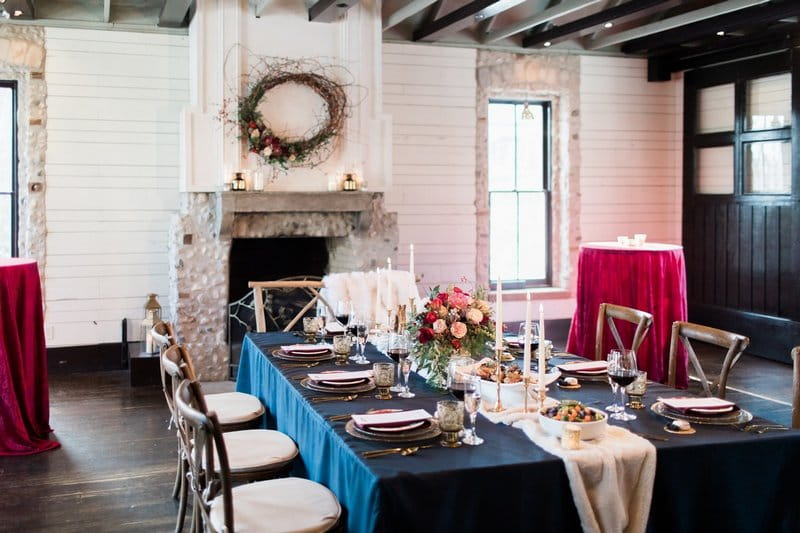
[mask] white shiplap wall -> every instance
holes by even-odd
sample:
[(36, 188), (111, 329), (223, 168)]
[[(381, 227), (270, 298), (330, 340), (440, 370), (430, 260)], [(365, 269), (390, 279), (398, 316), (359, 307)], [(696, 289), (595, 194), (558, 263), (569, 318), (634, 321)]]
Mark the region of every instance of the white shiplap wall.
[(119, 341), (121, 318), (141, 318), (147, 292), (157, 292), (165, 304), (168, 283), (167, 242), (169, 219), (177, 207), (179, 161), (178, 116), (188, 97), (188, 49), (186, 36), (49, 28), (46, 32), (47, 131), (48, 143), (46, 158), (47, 262), (45, 274), (48, 346), (83, 345)]
[(580, 186), (581, 238), (583, 242), (613, 240), (619, 235), (648, 234), (648, 240), (679, 244), (681, 240), (682, 144), (682, 81), (647, 82), (646, 60), (595, 56), (581, 56), (580, 124)]
[(476, 54), (474, 50), (386, 43), (383, 48), (383, 92), (384, 112), (392, 116), (392, 186), (387, 192), (387, 208), (398, 213), (399, 235), (398, 267), (408, 267), (408, 244), (415, 243), (415, 272), (424, 275), (421, 290), (439, 283), (452, 283), (463, 276), (475, 280), (476, 231), (475, 226)]

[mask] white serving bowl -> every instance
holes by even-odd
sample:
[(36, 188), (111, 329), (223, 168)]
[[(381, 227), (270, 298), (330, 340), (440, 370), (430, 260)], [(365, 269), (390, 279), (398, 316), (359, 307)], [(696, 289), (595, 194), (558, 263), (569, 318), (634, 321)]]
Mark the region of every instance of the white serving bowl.
[[(508, 384), (501, 384), (501, 396), (502, 404), (506, 407), (522, 406), (524, 403), (524, 395), (525, 391), (523, 382), (519, 382)], [(494, 405), (496, 401), (497, 391), (497, 387), (496, 382), (488, 380), (481, 379), (481, 393), (483, 402), (488, 405)], [(545, 387), (556, 381), (560, 376), (560, 372), (555, 368), (552, 372), (545, 374)], [(536, 398), (536, 385), (535, 381), (538, 377), (538, 374), (532, 373), (533, 379), (529, 387), (529, 398)]]
[(596, 409), (592, 409), (596, 412), (598, 412), (602, 415), (602, 419), (590, 422), (567, 422), (553, 419), (540, 412), (539, 415), (539, 422), (543, 429), (550, 435), (557, 437), (561, 436), (564, 425), (571, 424), (581, 428), (581, 440), (591, 440), (600, 438), (604, 436), (607, 428), (607, 418), (606, 414)]

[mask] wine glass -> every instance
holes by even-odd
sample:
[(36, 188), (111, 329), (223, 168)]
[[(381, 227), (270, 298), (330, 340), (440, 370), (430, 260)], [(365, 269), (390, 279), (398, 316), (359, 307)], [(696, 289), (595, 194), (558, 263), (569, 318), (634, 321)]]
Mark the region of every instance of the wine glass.
[(626, 387), (633, 382), (637, 375), (637, 366), (636, 355), (634, 351), (626, 349), (621, 351), (619, 356), (615, 358), (613, 363), (609, 362), (608, 372), (609, 378), (615, 382), (621, 390), (622, 396), (620, 411), (609, 415), (612, 419), (624, 421), (630, 421), (638, 418), (633, 414), (627, 413), (625, 408), (627, 391)]
[(481, 445), (485, 440), (477, 436), (476, 431), (476, 421), (481, 402), (480, 378), (477, 376), (469, 376), (464, 384), (464, 404), (467, 412), (470, 418), (470, 429), (462, 440), (465, 444), (472, 445)]
[(367, 338), (369, 333), (369, 329), (366, 321), (358, 319), (354, 319), (355, 325), (356, 336), (358, 343), (359, 352), (357, 356), (354, 360), (355, 363), (361, 365), (366, 365), (370, 363), (368, 359), (365, 356), (365, 346), (367, 342)]
[(411, 392), (409, 382), (411, 369), (413, 362), (412, 358), (408, 354), (405, 358), (401, 358), (400, 363), (401, 368), (404, 379), (404, 390), (397, 395), (403, 398), (411, 398), (415, 397), (415, 393)]
[(396, 383), (390, 389), (390, 391), (399, 393), (404, 391), (405, 389), (401, 383), (401, 368), (400, 361), (408, 356), (409, 352), (409, 339), (405, 332), (392, 332), (389, 336), (387, 354), (397, 365)]
[[(605, 408), (606, 411), (613, 413), (620, 412), (621, 408), (618, 402), (618, 393), (619, 387), (617, 383), (612, 379), (609, 371), (608, 376), (608, 380), (613, 392), (613, 403)], [(607, 358), (609, 370), (616, 362), (621, 355), (618, 350), (611, 350), (609, 353)]]

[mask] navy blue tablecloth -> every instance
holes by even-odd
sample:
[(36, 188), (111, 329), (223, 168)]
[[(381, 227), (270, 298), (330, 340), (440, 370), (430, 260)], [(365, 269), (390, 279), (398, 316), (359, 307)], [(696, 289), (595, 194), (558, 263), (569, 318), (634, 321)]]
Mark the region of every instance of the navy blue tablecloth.
[[(295, 474), (304, 475), (331, 488), (348, 512), (348, 530), (353, 532), (390, 531), (581, 531), (562, 460), (538, 448), (519, 430), (503, 425), (494, 425), (479, 416), (478, 433), (487, 440), (482, 446), (447, 449), (436, 446), (409, 458), (395, 455), (363, 460), (361, 451), (391, 447), (385, 443), (364, 441), (345, 433), (343, 422), (328, 422), (327, 416), (390, 407), (435, 410), (436, 401), (448, 397), (427, 387), (419, 376), (412, 375), (412, 386), (417, 398), (379, 401), (366, 392), (353, 402), (310, 403), (308, 399), (325, 394), (303, 389), (295, 378), (307, 373), (309, 369), (281, 368), (270, 352), (277, 346), (299, 341), (292, 333), (249, 334), (244, 341), (236, 390), (257, 395), (268, 409), (265, 426), (283, 431), (298, 443), (300, 455)], [(675, 436), (663, 432), (664, 419), (647, 410), (639, 410), (637, 420), (625, 425), (634, 431), (667, 437), (669, 442), (653, 441), (657, 449), (657, 469), (648, 532), (705, 531), (800, 531), (797, 481), (800, 477), (800, 432), (794, 431), (753, 435), (728, 427), (697, 426), (697, 433), (691, 437)], [(599, 407), (610, 401), (610, 388), (604, 383), (587, 383), (578, 391), (552, 390), (550, 396), (574, 398)], [(670, 392), (663, 385), (650, 385), (648, 399)], [(370, 345), (366, 354), (371, 361), (388, 360)], [(337, 367), (320, 364), (314, 371)]]

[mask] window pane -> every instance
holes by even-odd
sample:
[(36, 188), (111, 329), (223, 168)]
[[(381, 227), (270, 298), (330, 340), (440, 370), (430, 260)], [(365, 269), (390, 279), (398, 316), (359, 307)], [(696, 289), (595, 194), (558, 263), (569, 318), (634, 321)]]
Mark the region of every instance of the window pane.
[(791, 82), (790, 73), (751, 80), (747, 82), (746, 94), (747, 110), (745, 126), (747, 130), (759, 130), (780, 128), (789, 126), (791, 121)]
[(546, 234), (547, 230), (546, 193), (542, 192), (535, 193), (519, 193), (519, 200), (519, 279), (546, 279), (547, 269), (547, 241)]
[(11, 257), (11, 195), (0, 194), (0, 257)]
[(733, 146), (722, 146), (724, 147), (702, 148), (696, 150), (696, 192), (703, 194), (734, 194), (734, 165)]
[(734, 84), (727, 84), (702, 89), (698, 91), (698, 133), (708, 133), (734, 130)]
[(517, 190), (543, 190), (543, 127), (544, 115), (542, 106), (537, 104), (529, 104), (529, 109), (534, 119), (522, 119), (521, 115), (524, 105), (516, 105), (517, 131)]
[(515, 104), (490, 103), (488, 117), (488, 172), (489, 190), (513, 190), (515, 185)]
[(12, 174), (13, 124), (13, 110), (12, 89), (7, 87), (0, 87), (0, 192), (11, 192), (12, 188)]
[(517, 235), (517, 206), (516, 193), (490, 193), (490, 279), (495, 280), (499, 277), (505, 280), (517, 279), (517, 266), (518, 262), (517, 253), (518, 244)]
[(744, 160), (745, 170), (745, 193), (791, 194), (791, 143), (787, 141), (777, 141), (775, 142), (765, 142), (749, 143), (745, 145), (745, 156)]

